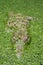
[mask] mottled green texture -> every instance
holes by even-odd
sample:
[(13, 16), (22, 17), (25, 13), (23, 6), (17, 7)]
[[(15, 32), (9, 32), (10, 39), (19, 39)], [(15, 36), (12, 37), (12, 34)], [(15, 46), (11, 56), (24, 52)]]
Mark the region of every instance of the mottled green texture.
[[(43, 0), (0, 0), (0, 65), (43, 65)], [(30, 34), (31, 40), (29, 44), (29, 45), (26, 46), (24, 50), (23, 56), (22, 56), (21, 60), (18, 60), (16, 56), (15, 58), (15, 52), (12, 48), (11, 50), (12, 47), (10, 38), (11, 40), (12, 36), (12, 32), (10, 33), (6, 33), (5, 29), (6, 25), (7, 22), (9, 17), (8, 16), (8, 12), (11, 12), (9, 11), (14, 11), (16, 13), (22, 13), (22, 14), (27, 16), (28, 15), (34, 17), (32, 18), (36, 18), (30, 22), (30, 25), (28, 29), (29, 34), (28, 32), (29, 36)]]

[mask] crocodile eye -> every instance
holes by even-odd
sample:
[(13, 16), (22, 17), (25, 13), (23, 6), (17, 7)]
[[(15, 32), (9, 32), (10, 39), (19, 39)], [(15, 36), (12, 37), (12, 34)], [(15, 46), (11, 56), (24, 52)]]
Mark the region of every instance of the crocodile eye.
[(10, 21), (9, 24), (11, 23)]
[(16, 22), (14, 22), (13, 25), (16, 26)]
[(13, 25), (16, 26), (16, 24)]

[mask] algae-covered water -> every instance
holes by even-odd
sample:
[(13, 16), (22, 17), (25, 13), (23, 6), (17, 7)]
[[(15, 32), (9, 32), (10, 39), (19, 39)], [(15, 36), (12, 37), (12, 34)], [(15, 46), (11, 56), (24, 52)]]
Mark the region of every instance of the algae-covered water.
[[(43, 0), (0, 0), (0, 65), (43, 65)], [(15, 56), (16, 54), (14, 50), (16, 49), (12, 49), (13, 45), (11, 43), (13, 42), (11, 40), (12, 36), (12, 32), (13, 34), (12, 30), (11, 30), (9, 28), (8, 32), (6, 34), (6, 29), (8, 28), (5, 29), (7, 23), (9, 18), (8, 13), (11, 11), (13, 11), (15, 14), (20, 13), (24, 15), (25, 16), (30, 16), (34, 19), (30, 21), (28, 29), (27, 28), (28, 34), (29, 34), (31, 39), (30, 38), (30, 42), (28, 42), (27, 46), (26, 44), (22, 55), (22, 57), (19, 61), (18, 58)], [(10, 30), (10, 31), (10, 34), (9, 31)]]

